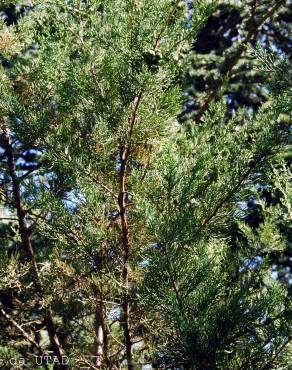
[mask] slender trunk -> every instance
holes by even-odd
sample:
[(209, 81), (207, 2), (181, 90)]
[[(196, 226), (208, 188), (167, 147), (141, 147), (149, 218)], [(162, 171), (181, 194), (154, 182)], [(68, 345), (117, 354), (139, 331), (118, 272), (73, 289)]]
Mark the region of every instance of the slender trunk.
[(95, 315), (95, 338), (94, 359), (94, 364), (96, 368), (101, 368), (102, 362), (103, 353), (104, 339), (104, 333), (103, 312), (102, 303), (98, 301), (96, 306)]
[(126, 349), (126, 354), (128, 365), (128, 369), (130, 370), (134, 370), (134, 361), (132, 351), (132, 346), (133, 344), (131, 339), (130, 324), (129, 318), (130, 316), (130, 306), (129, 302), (125, 297), (123, 304), (122, 303), (123, 313), (123, 324), (122, 322), (123, 328), (125, 341)]
[(106, 323), (106, 318), (107, 316), (106, 311), (104, 306), (103, 313), (103, 323), (102, 321), (103, 327), (103, 351), (104, 367), (105, 369), (110, 370), (112, 369), (111, 363), (110, 359), (108, 355), (109, 354), (109, 350), (108, 345), (109, 345), (108, 340), (109, 330)]
[(111, 364), (110, 360), (108, 356), (108, 330), (106, 326), (105, 319), (106, 315), (105, 308), (102, 302), (98, 296), (98, 299), (95, 312), (95, 324), (94, 328), (95, 332), (94, 360), (94, 366), (97, 368), (111, 369)]
[[(131, 152), (131, 145), (130, 141), (132, 136), (137, 117), (139, 107), (143, 94), (141, 90), (133, 102), (133, 108), (132, 113), (129, 118), (129, 126), (128, 137), (129, 141), (128, 145), (122, 145), (120, 148), (120, 158), (119, 181), (118, 206), (121, 223), (121, 242), (123, 249), (123, 269), (122, 274), (123, 284), (125, 288), (125, 292), (122, 298), (122, 326), (124, 334), (124, 342), (126, 349), (126, 355), (128, 366), (128, 370), (134, 370), (135, 366), (132, 351), (132, 345), (130, 323), (130, 309), (129, 286), (129, 276), (130, 254), (129, 232), (127, 212), (126, 211), (126, 181), (128, 160)], [(160, 37), (157, 38), (157, 44)]]
[(123, 297), (122, 304), (123, 315), (122, 316), (122, 324), (124, 335), (125, 344), (126, 350), (126, 356), (129, 370), (134, 370), (134, 363), (132, 351), (132, 344), (130, 326), (130, 304), (128, 292), (129, 290), (129, 268), (130, 256), (129, 233), (127, 216), (126, 212), (125, 193), (126, 171), (127, 167), (127, 163), (129, 155), (129, 148), (122, 147), (120, 151), (120, 167), (119, 190), (118, 200), (121, 223), (122, 236), (121, 236), (123, 248), (123, 271), (122, 273), (123, 283), (125, 287), (125, 293)]
[[(43, 288), (37, 265), (35, 259), (34, 252), (30, 238), (30, 231), (27, 226), (25, 219), (26, 214), (24, 208), (21, 198), (21, 195), (19, 181), (16, 173), (15, 160), (13, 149), (10, 139), (9, 131), (7, 126), (3, 123), (2, 128), (3, 133), (2, 138), (7, 157), (9, 172), (12, 182), (13, 196), (16, 209), (21, 240), (23, 247), (32, 266), (32, 272), (35, 278), (34, 280), (36, 291), (41, 298), (43, 294)], [(64, 353), (58, 338), (55, 325), (50, 308), (48, 308), (43, 311), (44, 322), (46, 326), (52, 348), (58, 358), (61, 369), (68, 369), (67, 365), (63, 364)]]

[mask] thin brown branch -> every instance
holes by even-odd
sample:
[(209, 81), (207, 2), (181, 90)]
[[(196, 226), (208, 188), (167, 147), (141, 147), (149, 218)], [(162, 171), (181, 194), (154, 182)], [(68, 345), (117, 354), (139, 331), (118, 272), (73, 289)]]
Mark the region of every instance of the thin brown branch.
[[(129, 279), (130, 246), (129, 241), (129, 233), (125, 199), (125, 192), (126, 176), (127, 164), (130, 153), (130, 146), (127, 148), (123, 145), (120, 150), (120, 160), (119, 183), (119, 192), (118, 201), (121, 224), (121, 239), (123, 247), (123, 267), (122, 276), (124, 285), (126, 290), (122, 302), (122, 308), (123, 312), (122, 325), (124, 333), (125, 342), (128, 367), (129, 370), (134, 370), (134, 363), (132, 351), (132, 343), (130, 329), (130, 320), (129, 316), (130, 312), (130, 304), (128, 295)], [(131, 122), (133, 127), (134, 121)], [(132, 115), (135, 117), (135, 114)]]
[(158, 33), (153, 44), (153, 50), (155, 51), (157, 48), (160, 41), (162, 37), (164, 32), (171, 21), (175, 15), (177, 11), (177, 6), (180, 1), (181, 0), (176, 0), (174, 3), (170, 13), (168, 15), (166, 19), (166, 21), (164, 25), (160, 31)]
[(128, 296), (129, 282), (129, 272), (130, 254), (129, 231), (127, 212), (127, 206), (125, 197), (126, 193), (126, 181), (128, 160), (131, 153), (131, 139), (136, 121), (139, 107), (143, 95), (142, 90), (134, 101), (133, 109), (128, 121), (129, 123), (129, 128), (128, 137), (129, 143), (126, 147), (126, 144), (120, 147), (120, 158), (119, 181), (119, 190), (118, 199), (119, 215), (121, 222), (121, 241), (123, 248), (123, 268), (122, 273), (123, 283), (125, 287), (125, 293), (122, 300), (121, 306), (123, 311), (122, 324), (124, 335), (128, 368), (130, 370), (134, 370), (135, 366), (132, 351), (132, 343), (130, 325), (130, 301)]
[(135, 99), (134, 104), (133, 110), (131, 115), (129, 119), (129, 138), (131, 138), (133, 131), (134, 126), (137, 118), (137, 114), (138, 110), (143, 94), (143, 93), (141, 90), (140, 92)]
[[(128, 296), (129, 282), (130, 245), (129, 240), (129, 229), (127, 213), (127, 205), (125, 200), (126, 188), (126, 181), (128, 160), (131, 153), (131, 139), (136, 121), (139, 107), (144, 93), (141, 90), (134, 101), (132, 112), (128, 120), (129, 124), (128, 138), (129, 142), (128, 146), (121, 144), (120, 151), (119, 187), (118, 201), (119, 213), (121, 223), (121, 240), (123, 248), (123, 269), (122, 273), (123, 283), (126, 289), (121, 305), (123, 311), (122, 324), (124, 335), (126, 351), (126, 355), (128, 364), (128, 370), (134, 370), (135, 366), (132, 351), (133, 342), (132, 344), (130, 325), (130, 301)], [(154, 40), (153, 47), (153, 51), (157, 48), (164, 31), (172, 18), (175, 14), (176, 10), (177, 1), (176, 1), (171, 12), (168, 16), (165, 24)]]
[(32, 336), (25, 331), (2, 307), (0, 308), (0, 312), (5, 319), (14, 327), (20, 332), (22, 336), (26, 339), (35, 347), (44, 355), (45, 355), (49, 354), (34, 340)]
[(18, 221), (18, 219), (16, 218), (4, 217), (0, 217), (0, 221), (4, 221), (2, 220), (7, 221)]
[(40, 167), (41, 169), (41, 163), (38, 164), (33, 168), (29, 170), (19, 178), (19, 182), (23, 181), (26, 178), (35, 171), (39, 169)]

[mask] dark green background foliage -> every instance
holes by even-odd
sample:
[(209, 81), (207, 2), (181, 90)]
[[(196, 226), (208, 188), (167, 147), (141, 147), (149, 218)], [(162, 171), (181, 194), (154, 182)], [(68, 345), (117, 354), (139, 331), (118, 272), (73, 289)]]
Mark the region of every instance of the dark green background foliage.
[[(144, 0), (83, 0), (25, 1), (0, 1), (0, 125), (0, 369), (141, 369), (248, 370), (291, 369), (291, 261), (292, 257), (291, 152), (291, 0), (212, 1)], [(51, 356), (47, 365), (44, 356)]]

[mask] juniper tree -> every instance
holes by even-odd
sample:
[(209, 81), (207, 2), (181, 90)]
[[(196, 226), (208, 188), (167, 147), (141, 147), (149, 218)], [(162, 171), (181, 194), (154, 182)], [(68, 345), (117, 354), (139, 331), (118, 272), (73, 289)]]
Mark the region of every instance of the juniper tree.
[[(1, 341), (3, 357), (25, 356), (25, 368), (46, 368), (35, 363), (33, 355), (56, 355), (55, 368), (141, 368), (145, 362), (162, 368), (227, 369), (263, 369), (286, 362), (291, 334), (287, 320), (291, 312), (286, 286), (271, 278), (270, 253), (284, 249), (286, 241), (280, 225), (289, 223), (290, 201), (288, 170), (278, 156), (288, 142), (289, 125), (279, 124), (279, 114), (290, 112), (291, 98), (288, 83), (280, 83), (278, 62), (269, 65), (274, 76), (274, 88), (269, 103), (256, 114), (249, 116), (243, 110), (226, 121), (226, 105), (223, 100), (211, 105), (196, 125), (190, 120), (180, 125), (176, 119), (184, 102), (181, 82), (190, 65), (191, 44), (216, 4), (208, 1), (190, 2), (164, 0), (157, 2), (139, 0), (99, 1), (61, 1), (24, 3), (25, 11), (16, 26), (1, 25), (0, 49), (10, 68), (1, 68), (1, 117), (3, 157), (1, 200), (10, 213), (11, 223), (3, 225), (5, 236), (1, 251)], [(244, 205), (249, 196), (256, 196), (255, 187), (267, 181), (268, 177), (281, 192), (283, 207), (265, 207), (265, 217), (257, 234), (243, 222)], [(231, 229), (237, 223), (242, 231), (231, 244)], [(30, 168), (23, 167), (24, 155), (30, 161)], [(266, 60), (259, 52), (253, 58)], [(69, 365), (63, 362), (64, 356), (69, 356)]]

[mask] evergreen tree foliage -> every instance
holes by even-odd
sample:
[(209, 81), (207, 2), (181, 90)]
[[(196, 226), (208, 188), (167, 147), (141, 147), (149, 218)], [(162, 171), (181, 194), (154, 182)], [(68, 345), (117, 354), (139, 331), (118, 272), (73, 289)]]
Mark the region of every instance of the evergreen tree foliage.
[[(0, 25), (0, 112), (1, 134), (0, 242), (0, 362), (3, 369), (15, 368), (24, 369), (145, 369), (149, 366), (162, 369), (288, 369), (291, 356), (291, 283), (285, 263), (278, 263), (291, 246), (291, 176), (286, 154), (290, 144), (291, 68), (287, 57), (250, 47), (249, 54), (255, 72), (263, 77), (264, 87), (268, 92), (264, 102), (251, 111), (245, 104), (231, 113), (224, 91), (233, 66), (252, 40), (254, 31), (275, 13), (281, 11), (281, 1), (271, 5), (264, 0), (253, 6), (258, 24), (253, 17), (245, 19), (246, 34), (222, 64), (221, 77), (206, 93), (207, 102), (194, 121), (192, 115), (178, 120), (186, 95), (185, 88), (195, 56), (192, 50), (197, 47), (208, 20), (223, 5), (214, 1), (142, 0), (60, 0), (45, 0), (1, 3), (5, 15)], [(252, 227), (250, 203), (260, 207), (260, 216)]]

